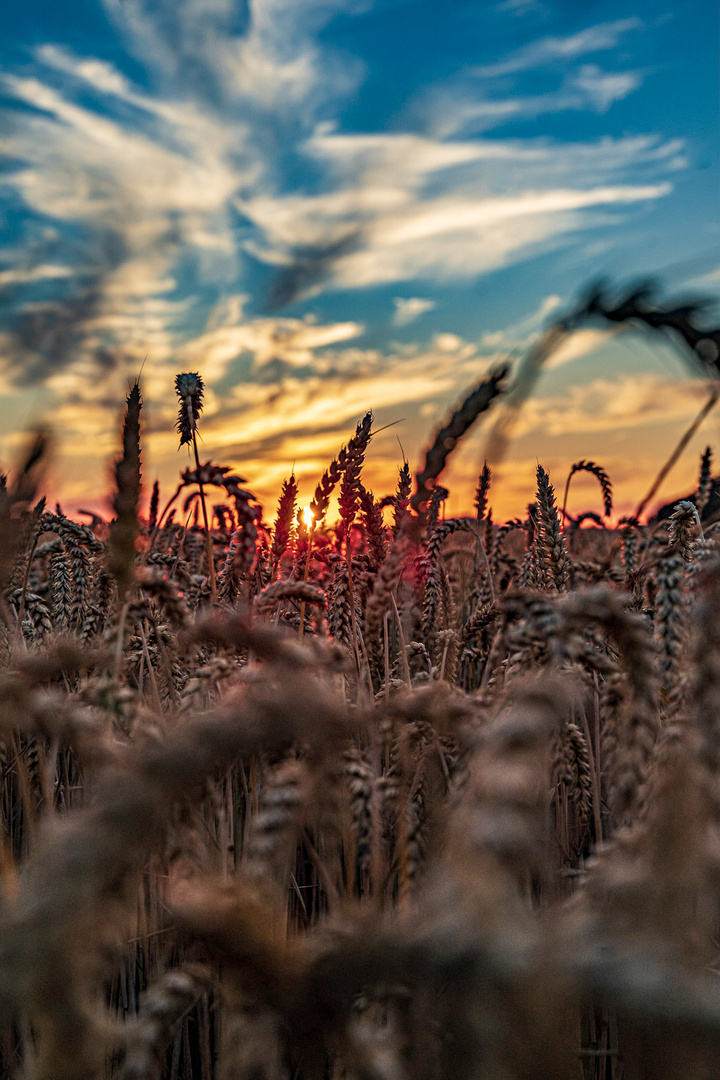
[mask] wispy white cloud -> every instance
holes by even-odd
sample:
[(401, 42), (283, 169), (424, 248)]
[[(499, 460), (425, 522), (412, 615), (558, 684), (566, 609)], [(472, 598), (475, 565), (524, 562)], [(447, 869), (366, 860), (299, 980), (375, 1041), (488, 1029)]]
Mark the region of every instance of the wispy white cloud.
[(152, 108), (152, 102), (150, 98), (134, 90), (132, 85), (119, 70), (107, 62), (90, 57), (78, 57), (62, 45), (47, 43), (37, 47), (34, 54), (38, 62), (83, 82), (101, 93), (113, 96), (144, 108)]
[(556, 315), (562, 304), (562, 299), (558, 294), (552, 293), (543, 298), (538, 307), (516, 322), (508, 325), (501, 329), (484, 331), (479, 344), (484, 348), (496, 349), (501, 346), (506, 349), (522, 347), (529, 347), (540, 331), (546, 324), (550, 316)]
[(476, 76), (490, 79), (542, 67), (557, 61), (571, 60), (585, 55), (616, 48), (623, 36), (642, 27), (641, 21), (636, 16), (595, 25), (565, 37), (548, 36), (524, 46), (500, 61), (487, 65), (477, 65), (471, 72)]
[(0, 289), (20, 285), (35, 284), (43, 281), (59, 279), (72, 276), (73, 271), (70, 267), (58, 265), (45, 264), (26, 268), (21, 266), (0, 271)]
[(642, 79), (638, 72), (605, 72), (596, 65), (584, 65), (569, 81), (570, 88), (579, 91), (579, 101), (590, 101), (597, 112), (605, 112), (614, 102), (622, 100), (639, 87)]
[[(416, 106), (434, 135), (442, 138), (485, 131), (520, 120), (569, 111), (591, 111), (603, 113), (640, 87), (645, 74), (639, 71), (603, 70), (596, 63), (577, 63), (595, 53), (611, 51), (631, 32), (640, 30), (643, 24), (638, 18), (633, 17), (587, 27), (573, 35), (543, 37), (531, 42), (495, 63), (464, 68), (441, 84), (423, 89)], [(531, 74), (542, 68), (544, 77), (561, 75), (560, 82), (553, 88), (545, 85), (541, 94), (537, 90), (537, 81)]]
[(582, 65), (579, 69), (568, 75), (557, 89), (538, 94), (524, 95), (515, 93), (502, 97), (490, 97), (466, 80), (436, 88), (427, 93), (423, 110), (429, 128), (436, 137), (444, 139), (486, 131), (520, 120), (573, 111), (606, 112), (615, 102), (620, 101), (639, 88), (642, 82), (642, 73), (634, 71), (605, 71), (596, 65)]
[(700, 275), (695, 276), (685, 283), (687, 287), (700, 290), (711, 290), (716, 294), (720, 286), (720, 266), (716, 268)]
[[(342, 288), (358, 288), (418, 279), (445, 279), (485, 273), (510, 264), (547, 245), (555, 246), (568, 234), (593, 225), (591, 211), (657, 200), (671, 191), (669, 182), (651, 184), (598, 186), (583, 190), (561, 187), (502, 196), (471, 194), (462, 186), (424, 194), (408, 189), (382, 190), (370, 184), (364, 195), (378, 205), (384, 193), (387, 210), (378, 209), (363, 227), (362, 244), (336, 257), (331, 268), (330, 283)], [(244, 210), (276, 245), (333, 242), (348, 225), (347, 206), (355, 203), (349, 191), (343, 200), (336, 192), (328, 197), (261, 197), (243, 203)]]
[(338, 11), (351, 14), (367, 6), (358, 0), (248, 0), (244, 20), (233, 0), (104, 0), (105, 7), (137, 56), (143, 57), (165, 91), (175, 95), (184, 87), (186, 94), (216, 110), (233, 103), (255, 104), (258, 108), (286, 114), (296, 106), (311, 107), (330, 96), (351, 90), (361, 76), (362, 67), (354, 57), (339, 56), (316, 40), (318, 31)]
[(528, 13), (529, 11), (536, 10), (542, 6), (540, 0), (503, 0), (497, 6), (497, 10), (501, 12), (510, 12), (516, 15), (521, 16)]
[(425, 313), (432, 310), (436, 307), (435, 301), (426, 298), (412, 297), (406, 298), (396, 297), (393, 301), (395, 308), (393, 319), (394, 326), (405, 326), (409, 324)]
[(552, 370), (582, 358), (605, 344), (613, 337), (622, 332), (623, 326), (602, 327), (584, 327), (575, 331), (566, 338), (555, 351), (544, 366), (546, 370)]
[(275, 361), (293, 368), (317, 365), (315, 350), (348, 341), (363, 333), (362, 325), (351, 321), (326, 325), (318, 325), (309, 320), (278, 318), (260, 318), (209, 330), (183, 345), (176, 359), (186, 366), (202, 366), (209, 382), (222, 378), (230, 362), (244, 352), (252, 355), (254, 369), (260, 369)]
[(660, 424), (674, 424), (697, 411), (698, 406), (707, 395), (707, 386), (699, 380), (672, 378), (657, 373), (627, 374), (620, 379), (598, 378), (581, 385), (572, 385), (563, 393), (550, 396), (536, 396), (525, 403), (514, 433), (516, 438), (534, 433), (550, 437), (587, 433), (638, 429)]

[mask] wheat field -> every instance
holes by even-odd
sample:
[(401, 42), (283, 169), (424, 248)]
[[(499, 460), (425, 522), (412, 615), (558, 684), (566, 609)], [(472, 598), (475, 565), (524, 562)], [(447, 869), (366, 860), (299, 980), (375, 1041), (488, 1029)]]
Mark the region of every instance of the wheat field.
[[(82, 525), (38, 500), (48, 445), (39, 435), (0, 489), (2, 845), (0, 863), (0, 1049), (3, 1075), (39, 1080), (89, 1080), (96, 1077), (251, 1080), (666, 1080), (720, 1076), (720, 995), (717, 982), (720, 843), (720, 556), (710, 449), (700, 463), (697, 493), (662, 520), (625, 519), (611, 528), (612, 484), (601, 465), (582, 459), (562, 478), (537, 468), (537, 493), (523, 520), (493, 521), (491, 470), (481, 470), (472, 516), (444, 519), (441, 473), (458, 439), (505, 392), (508, 372), (498, 369), (473, 390), (434, 439), (417, 474), (402, 465), (395, 492), (378, 496), (363, 485), (365, 457), (372, 452), (373, 416), (365, 414), (318, 482), (309, 512), (300, 512), (295, 477), (287, 476), (269, 524), (239, 477), (197, 455), (204, 389), (199, 373), (178, 374), (178, 437), (195, 455), (174, 493), (154, 491), (142, 514), (142, 403), (139, 383), (129, 390), (110, 517)], [(598, 503), (575, 517), (565, 511), (572, 476), (594, 474)]]

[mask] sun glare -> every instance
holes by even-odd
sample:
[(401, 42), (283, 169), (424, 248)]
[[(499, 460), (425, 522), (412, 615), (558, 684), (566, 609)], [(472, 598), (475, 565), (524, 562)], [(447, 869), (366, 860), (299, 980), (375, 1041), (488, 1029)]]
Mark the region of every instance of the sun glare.
[(312, 527), (314, 519), (312, 511), (310, 507), (304, 507), (302, 511), (303, 517), (305, 524), (308, 529)]

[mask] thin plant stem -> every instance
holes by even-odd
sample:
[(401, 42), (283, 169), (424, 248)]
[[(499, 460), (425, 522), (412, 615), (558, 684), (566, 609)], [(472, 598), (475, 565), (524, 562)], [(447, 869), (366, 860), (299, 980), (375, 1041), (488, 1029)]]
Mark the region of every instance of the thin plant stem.
[[(303, 577), (303, 581), (307, 581), (309, 577), (310, 562), (315, 523), (314, 520), (308, 530), (308, 544)], [(298, 641), (302, 642), (304, 634), (304, 625), (306, 606), (306, 601), (302, 600), (300, 607), (300, 620), (298, 634)]]
[(503, 630), (501, 626), (496, 632), (493, 638), (484, 670), (481, 681), (481, 690), (486, 689), (494, 672), (495, 666), (499, 659), (499, 651), (503, 636)]
[(567, 502), (571, 480), (573, 475), (572, 471), (569, 471), (567, 478), (564, 493), (561, 514), (561, 527), (564, 531), (566, 519), (566, 510)]
[(197, 471), (198, 471), (198, 484), (202, 509), (206, 541), (206, 546), (209, 574), (209, 578), (211, 594), (211, 600), (214, 604), (217, 599), (217, 591), (213, 552), (212, 541), (209, 526), (206, 503), (203, 484), (200, 478), (200, 466), (195, 429), (193, 428), (192, 434), (193, 440), (193, 447)]
[(39, 531), (35, 537), (30, 551), (24, 573), (20, 602), (18, 610), (17, 623), (19, 634), (19, 638), (22, 639), (22, 624), (25, 612), (27, 593), (31, 568), (40, 535)]
[(714, 388), (706, 402), (690, 426), (685, 432), (670, 456), (661, 469), (647, 494), (641, 501), (635, 511), (634, 517), (639, 519), (648, 504), (655, 496), (665, 479), (680, 457), (690, 441), (717, 402), (720, 397), (720, 389)]
[(447, 639), (444, 644), (443, 652), (442, 657), (440, 669), (438, 677), (438, 681), (442, 682), (444, 680), (446, 664), (450, 641)]
[(355, 613), (353, 582), (352, 571), (352, 560), (350, 536), (350, 529), (348, 528), (346, 543), (346, 558), (348, 577), (348, 593), (350, 606), (351, 626), (352, 639), (358, 675), (359, 679), (361, 675), (361, 667)]
[(125, 627), (126, 619), (130, 604), (130, 600), (126, 599), (121, 609), (118, 621), (116, 647), (115, 652), (113, 674), (115, 682), (119, 682), (123, 658), (124, 631)]
[(586, 710), (582, 709), (583, 728), (588, 750), (588, 761), (590, 769), (592, 792), (593, 815), (596, 843), (596, 848), (602, 844), (601, 794), (600, 789), (600, 778), (596, 765), (592, 739)]
[(486, 568), (491, 601), (494, 605), (495, 601), (495, 594), (493, 582), (493, 577), (487, 554), (487, 552), (484, 541), (484, 538), (479, 538), (479, 544), (484, 560)]
[(184, 485), (181, 483), (175, 492), (166, 504), (158, 518), (153, 535), (153, 539), (162, 527), (166, 516), (171, 507), (178, 497), (183, 489)]
[(398, 633), (402, 661), (403, 671), (408, 688), (412, 690), (412, 684), (410, 671), (407, 657), (405, 637), (394, 591), (391, 595)]
[(157, 715), (162, 716), (162, 705), (154, 670), (152, 664), (147, 641), (148, 622), (145, 618), (139, 628), (139, 635), (141, 639), (144, 663), (147, 669), (153, 700)]
[(389, 613), (386, 611), (383, 618), (384, 640), (384, 658), (385, 680), (385, 699), (388, 703), (390, 695), (390, 672), (389, 649)]

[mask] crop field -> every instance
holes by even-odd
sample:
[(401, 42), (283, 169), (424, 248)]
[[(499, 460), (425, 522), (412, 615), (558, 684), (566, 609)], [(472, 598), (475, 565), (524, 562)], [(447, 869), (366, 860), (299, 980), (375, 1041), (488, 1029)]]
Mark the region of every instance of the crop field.
[[(491, 469), (481, 469), (471, 516), (446, 519), (441, 474), (458, 439), (506, 393), (508, 373), (498, 369), (472, 390), (436, 436), (416, 474), (403, 464), (394, 492), (371, 492), (363, 481), (374, 432), (372, 413), (364, 415), (319, 480), (309, 507), (301, 510), (295, 477), (289, 474), (265, 519), (246, 483), (225, 466), (201, 461), (196, 447), (204, 400), (201, 373), (177, 376), (178, 439), (193, 455), (176, 491), (143, 493), (141, 385), (130, 387), (109, 517), (82, 525), (40, 499), (47, 446), (39, 434), (0, 490), (2, 846), (0, 850), (0, 1048), (3, 1075), (31, 1080), (149, 1079), (192, 1080), (676, 1080), (719, 1076), (720, 996), (717, 983), (720, 856), (720, 548), (711, 450), (699, 462), (697, 491), (662, 518), (626, 518), (611, 528), (612, 482), (600, 464), (583, 459), (560, 477), (537, 465), (537, 494), (523, 519), (495, 522)], [(595, 475), (598, 498), (579, 515), (572, 483), (579, 472)]]

